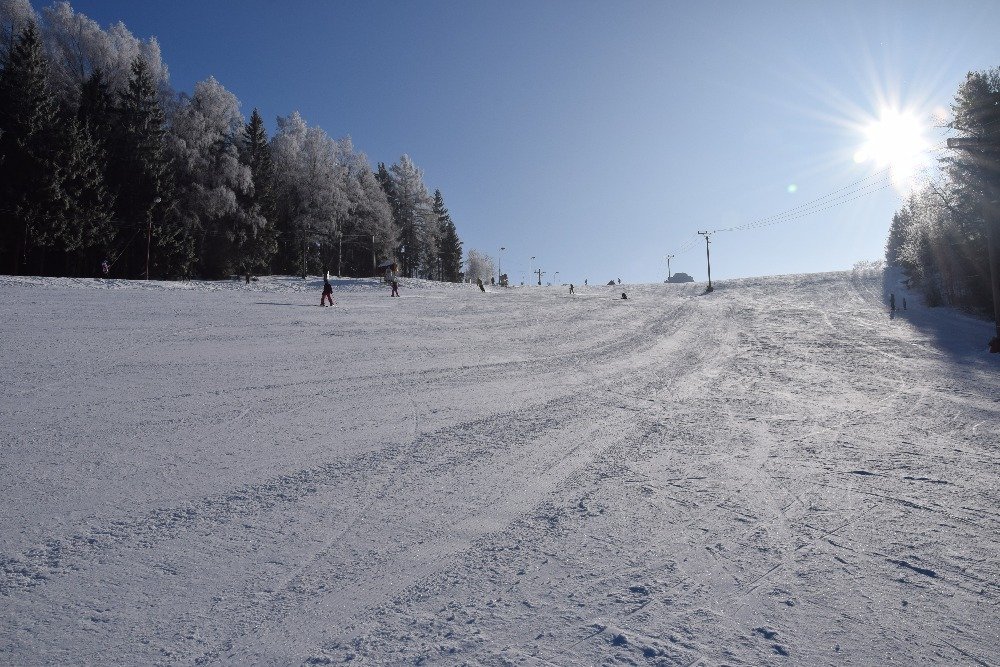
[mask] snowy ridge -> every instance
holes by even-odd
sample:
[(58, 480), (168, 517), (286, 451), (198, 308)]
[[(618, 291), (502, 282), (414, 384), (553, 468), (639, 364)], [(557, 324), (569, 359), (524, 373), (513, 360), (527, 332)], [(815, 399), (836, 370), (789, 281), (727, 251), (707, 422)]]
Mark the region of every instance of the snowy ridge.
[(404, 280), (397, 300), (379, 280), (336, 280), (334, 308), (317, 308), (322, 279), (263, 278), (256, 283), (159, 283), (0, 277), (0, 455), (5, 511), (0, 517), (1, 662), (12, 664), (663, 664), (997, 664), (1000, 660), (994, 613), (1000, 600), (999, 360), (981, 350), (989, 324), (917, 305), (888, 317), (880, 268), (860, 265), (852, 272), (721, 281), (709, 296), (700, 285), (638, 285), (499, 289)]

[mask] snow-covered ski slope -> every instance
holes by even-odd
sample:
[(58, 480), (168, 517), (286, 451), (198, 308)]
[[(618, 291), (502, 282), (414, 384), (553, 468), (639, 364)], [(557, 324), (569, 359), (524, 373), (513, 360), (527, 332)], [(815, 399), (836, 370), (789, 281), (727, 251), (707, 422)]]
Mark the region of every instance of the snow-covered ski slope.
[(400, 299), (376, 281), (335, 281), (335, 308), (318, 308), (321, 280), (270, 279), (254, 283), (166, 283), (0, 278), (0, 605), (0, 664), (323, 664), (1000, 665), (1000, 356), (984, 353), (991, 325), (917, 304), (890, 320), (878, 277), (857, 272), (722, 281), (709, 296), (697, 285), (544, 288), (492, 289), (402, 281)]

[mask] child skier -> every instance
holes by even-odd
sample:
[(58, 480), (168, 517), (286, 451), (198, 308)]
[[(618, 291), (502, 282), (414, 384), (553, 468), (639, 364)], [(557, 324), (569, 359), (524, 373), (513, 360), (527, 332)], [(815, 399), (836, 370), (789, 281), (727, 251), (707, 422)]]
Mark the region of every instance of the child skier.
[(398, 282), (396, 272), (397, 268), (396, 264), (393, 264), (387, 269), (385, 278), (387, 283), (391, 284), (392, 290), (390, 296), (393, 297), (399, 297), (398, 286)]
[(321, 307), (326, 305), (326, 300), (329, 300), (329, 306), (332, 306), (333, 304), (332, 294), (333, 290), (332, 286), (328, 279), (329, 278), (324, 277), (324, 285), (322, 294), (321, 299)]

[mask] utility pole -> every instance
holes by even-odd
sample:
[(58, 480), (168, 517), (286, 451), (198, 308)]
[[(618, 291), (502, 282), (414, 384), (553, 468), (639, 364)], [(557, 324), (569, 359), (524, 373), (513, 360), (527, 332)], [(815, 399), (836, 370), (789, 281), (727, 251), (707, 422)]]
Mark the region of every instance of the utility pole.
[(668, 266), (668, 281), (669, 283), (671, 277), (670, 260), (676, 255), (667, 255), (666, 258)]
[[(996, 339), (1000, 339), (1000, 247), (1000, 212), (998, 208), (1000, 204), (997, 200), (997, 191), (993, 184), (987, 184), (986, 221), (988, 254), (990, 266), (995, 325), (995, 333)], [(948, 148), (952, 148), (966, 150), (971, 149), (986, 150), (998, 148), (995, 142), (978, 138), (948, 138), (947, 143)]]
[(505, 247), (500, 247), (498, 255), (498, 278), (497, 280), (498, 284), (502, 284), (502, 275), (501, 265), (502, 253), (505, 249)]
[(306, 263), (307, 241), (307, 236), (305, 228), (303, 228), (302, 249), (302, 277), (305, 281), (307, 274)]
[(711, 232), (707, 231), (703, 232), (699, 231), (698, 234), (705, 236), (706, 244), (706, 252), (708, 271), (708, 284), (706, 292), (712, 292), (713, 288), (711, 280), (710, 253), (709, 248), (710, 240), (710, 236)]
[(145, 271), (145, 280), (149, 280), (150, 249), (151, 241), (152, 207), (161, 202), (161, 197), (156, 197), (153, 201), (147, 213), (148, 228), (147, 231), (147, 253)]
[(538, 275), (538, 286), (541, 286), (541, 276), (542, 276), (544, 272), (539, 268), (536, 272)]

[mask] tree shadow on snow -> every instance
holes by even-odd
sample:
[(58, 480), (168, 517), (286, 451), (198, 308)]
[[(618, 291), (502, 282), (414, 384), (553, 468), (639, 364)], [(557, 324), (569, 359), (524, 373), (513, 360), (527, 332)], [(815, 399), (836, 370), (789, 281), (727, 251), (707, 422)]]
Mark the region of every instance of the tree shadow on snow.
[[(1000, 355), (988, 353), (988, 343), (994, 334), (994, 323), (945, 306), (933, 307), (926, 306), (922, 295), (916, 288), (907, 287), (906, 280), (898, 269), (888, 267), (883, 274), (882, 288), (884, 304), (888, 304), (890, 294), (894, 294), (897, 308), (893, 318), (890, 312), (890, 319), (904, 320), (929, 337), (937, 348), (959, 361), (973, 363), (996, 361), (1000, 366)], [(902, 308), (905, 299), (906, 309)]]

